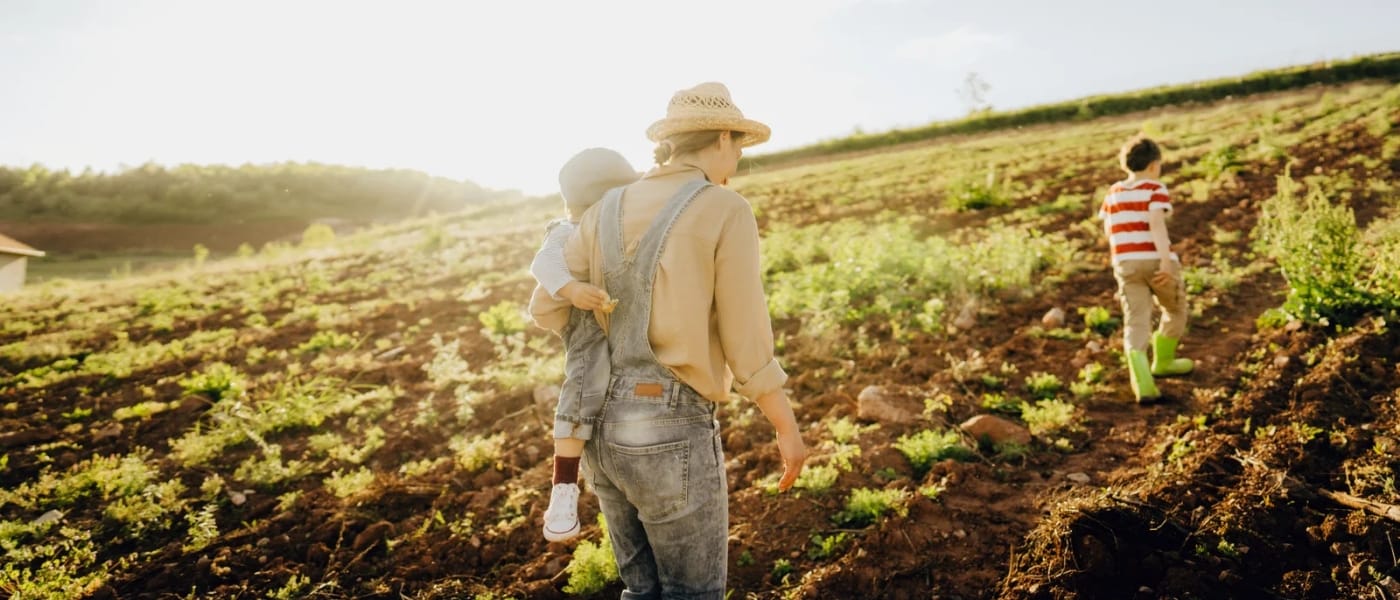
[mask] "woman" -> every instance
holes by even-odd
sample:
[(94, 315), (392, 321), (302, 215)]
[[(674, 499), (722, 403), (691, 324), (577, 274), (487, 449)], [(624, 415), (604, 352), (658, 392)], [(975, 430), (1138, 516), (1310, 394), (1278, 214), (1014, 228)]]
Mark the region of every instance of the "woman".
[[(773, 336), (761, 280), (757, 225), (750, 204), (739, 194), (722, 187), (736, 171), (742, 148), (768, 140), (769, 127), (743, 117), (723, 84), (707, 83), (674, 94), (665, 117), (648, 128), (658, 166), (633, 184), (613, 190), (584, 216), (564, 252), (574, 276), (604, 288), (617, 303), (610, 314), (594, 313), (608, 333), (613, 375), (598, 425), (584, 452), (584, 463), (604, 513), (627, 598), (724, 598), (727, 568), (727, 484), (715, 405), (726, 400), (731, 386), (755, 402), (774, 427), (785, 470), (778, 486), (785, 491), (797, 478), (807, 454), (783, 387), (787, 377), (773, 355)], [(536, 293), (531, 309), (538, 325), (558, 331), (568, 322), (568, 304)]]

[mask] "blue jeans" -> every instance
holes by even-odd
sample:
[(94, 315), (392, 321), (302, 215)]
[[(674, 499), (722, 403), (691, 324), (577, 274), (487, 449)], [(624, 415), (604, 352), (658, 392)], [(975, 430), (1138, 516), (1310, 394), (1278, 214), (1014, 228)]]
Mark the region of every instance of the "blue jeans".
[(584, 460), (607, 522), (608, 531), (624, 585), (623, 599), (683, 598), (723, 599), (726, 587), (728, 522), (727, 482), (714, 404), (678, 381), (641, 377), (614, 376), (593, 439), (585, 447)]

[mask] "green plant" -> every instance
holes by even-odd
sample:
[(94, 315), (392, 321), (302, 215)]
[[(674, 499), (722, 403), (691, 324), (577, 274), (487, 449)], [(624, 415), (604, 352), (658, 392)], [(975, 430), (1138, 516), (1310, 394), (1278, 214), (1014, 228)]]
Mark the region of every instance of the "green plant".
[(203, 549), (219, 537), (219, 532), (216, 519), (217, 511), (217, 506), (213, 504), (208, 504), (196, 512), (192, 512), (185, 515), (188, 526), (188, 540), (184, 546), (186, 552), (197, 552)]
[(1121, 322), (1120, 320), (1112, 316), (1108, 310), (1102, 307), (1095, 306), (1091, 307), (1080, 307), (1076, 310), (1082, 315), (1086, 327), (1091, 330), (1101, 335), (1107, 336), (1117, 329)]
[(607, 526), (603, 515), (599, 514), (598, 519), (599, 526), (603, 533), (601, 541), (597, 543), (584, 539), (575, 547), (572, 560), (567, 568), (569, 573), (568, 582), (562, 591), (571, 595), (591, 595), (602, 591), (609, 583), (619, 580), (620, 576), (614, 555), (611, 548)]
[(202, 372), (182, 378), (179, 383), (184, 393), (190, 395), (204, 395), (217, 402), (225, 398), (237, 397), (243, 393), (247, 386), (245, 377), (233, 367), (222, 362), (216, 362), (206, 367)]
[(479, 320), (485, 328), (488, 336), (503, 337), (510, 336), (524, 331), (527, 324), (519, 304), (509, 301), (502, 301), (477, 316)]
[(336, 235), (334, 231), (329, 225), (320, 223), (315, 223), (310, 225), (302, 232), (301, 239), (301, 246), (304, 248), (312, 248), (326, 246), (331, 244), (336, 240)]
[(935, 462), (950, 458), (957, 460), (968, 460), (974, 456), (973, 450), (963, 445), (959, 433), (955, 430), (950, 429), (942, 432), (926, 430), (910, 435), (901, 436), (893, 445), (908, 459), (918, 475), (925, 473)]
[(794, 487), (811, 491), (817, 493), (825, 492), (835, 484), (840, 472), (836, 467), (824, 465), (809, 465), (804, 467), (797, 480), (794, 484)]
[(902, 489), (878, 490), (867, 488), (858, 488), (853, 490), (848, 498), (844, 509), (836, 514), (833, 518), (835, 522), (843, 526), (864, 527), (876, 522), (888, 514), (895, 514), (903, 518), (907, 513), (908, 492)]
[(812, 560), (824, 560), (837, 555), (844, 547), (849, 539), (849, 534), (845, 532), (839, 532), (833, 535), (825, 536), (814, 534), (811, 538), (811, 546), (809, 546), (807, 553), (807, 557)]
[(946, 196), (945, 205), (955, 210), (964, 211), (1009, 206), (1011, 199), (1005, 184), (997, 184), (995, 167), (990, 167), (985, 176), (970, 175), (957, 179), (949, 185)]
[(1342, 204), (1332, 204), (1317, 186), (1300, 198), (1301, 186), (1285, 174), (1278, 179), (1278, 193), (1263, 204), (1256, 231), (1257, 247), (1276, 261), (1289, 286), (1289, 292), (1282, 309), (1289, 316), (1310, 322), (1347, 322), (1373, 308), (1395, 308), (1400, 306), (1400, 299), (1383, 285), (1390, 273), (1362, 270), (1375, 262), (1363, 253), (1355, 218), (1350, 208)]
[(339, 332), (322, 330), (317, 332), (308, 340), (297, 346), (296, 351), (301, 354), (316, 353), (324, 350), (350, 348), (355, 346), (357, 340), (354, 336)]
[(337, 470), (324, 480), (324, 484), (331, 493), (342, 500), (363, 491), (372, 484), (375, 478), (374, 473), (367, 468), (362, 467), (354, 471), (344, 472)]
[(1070, 403), (1052, 399), (1047, 399), (1025, 406), (1022, 412), (1022, 416), (1032, 434), (1039, 435), (1060, 431), (1074, 427), (1076, 423), (1075, 417), (1076, 407)]
[(777, 583), (784, 581), (787, 576), (791, 574), (794, 570), (793, 566), (789, 560), (780, 558), (774, 561), (772, 568), (770, 570), (770, 581)]
[(1021, 411), (1025, 404), (1024, 400), (1013, 396), (1009, 396), (998, 393), (984, 393), (981, 399), (980, 406), (986, 410), (1007, 414), (1018, 415)]
[(475, 436), (471, 438), (458, 437), (453, 439), (449, 444), (454, 453), (458, 465), (468, 472), (473, 472), (495, 464), (499, 462), (504, 442), (504, 434), (497, 434), (489, 437)]
[(1044, 399), (1050, 399), (1064, 389), (1063, 384), (1059, 378), (1053, 374), (1041, 372), (1035, 372), (1026, 378), (1025, 383), (1027, 391), (1033, 398)]

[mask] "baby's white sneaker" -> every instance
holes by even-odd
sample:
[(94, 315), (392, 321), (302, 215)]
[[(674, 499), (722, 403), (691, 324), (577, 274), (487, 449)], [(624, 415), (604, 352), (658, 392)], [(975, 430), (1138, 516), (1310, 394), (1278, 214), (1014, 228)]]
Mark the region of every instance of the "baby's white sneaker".
[(580, 524), (578, 520), (578, 501), (580, 493), (579, 486), (575, 483), (559, 483), (552, 486), (549, 505), (544, 514), (543, 534), (545, 539), (552, 542), (566, 541), (575, 537), (580, 533)]

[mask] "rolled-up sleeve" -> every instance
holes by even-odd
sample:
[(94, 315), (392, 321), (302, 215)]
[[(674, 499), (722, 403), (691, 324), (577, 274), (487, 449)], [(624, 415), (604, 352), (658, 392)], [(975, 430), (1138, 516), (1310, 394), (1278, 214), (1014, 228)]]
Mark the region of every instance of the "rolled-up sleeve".
[(716, 247), (715, 262), (715, 302), (720, 340), (726, 361), (735, 378), (735, 389), (745, 397), (752, 399), (780, 388), (787, 381), (787, 375), (774, 356), (774, 336), (762, 284), (757, 223), (749, 205), (739, 197), (728, 215)]

